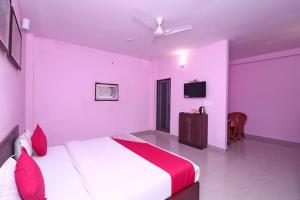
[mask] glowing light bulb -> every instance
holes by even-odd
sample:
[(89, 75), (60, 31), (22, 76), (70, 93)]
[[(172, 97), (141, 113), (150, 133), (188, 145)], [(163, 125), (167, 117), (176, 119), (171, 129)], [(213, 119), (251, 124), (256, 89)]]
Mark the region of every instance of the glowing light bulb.
[(181, 55), (179, 59), (179, 64), (181, 68), (184, 68), (186, 64), (187, 56), (185, 55)]
[(175, 52), (175, 56), (176, 54), (179, 58), (179, 66), (182, 68), (184, 68), (187, 62), (187, 57), (188, 51), (183, 49), (184, 50), (179, 50)]

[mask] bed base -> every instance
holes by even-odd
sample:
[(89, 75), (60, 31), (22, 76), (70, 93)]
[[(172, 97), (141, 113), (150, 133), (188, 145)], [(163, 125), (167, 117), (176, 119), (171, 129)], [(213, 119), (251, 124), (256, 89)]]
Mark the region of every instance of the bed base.
[(168, 200), (199, 200), (200, 198), (199, 193), (200, 188), (199, 186), (199, 182), (196, 182), (185, 189), (179, 192), (167, 199)]
[[(2, 165), (5, 161), (7, 159), (14, 154), (14, 144), (15, 140), (19, 135), (19, 125), (15, 126), (13, 130), (11, 130), (9, 134), (0, 142), (0, 166), (2, 166)], [(199, 200), (199, 182), (196, 182), (185, 189), (179, 192), (167, 199), (165, 200)]]

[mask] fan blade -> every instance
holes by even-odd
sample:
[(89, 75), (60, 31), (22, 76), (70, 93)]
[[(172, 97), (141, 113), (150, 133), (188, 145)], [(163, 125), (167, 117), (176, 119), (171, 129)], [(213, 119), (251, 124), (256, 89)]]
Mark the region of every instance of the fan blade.
[(192, 29), (192, 26), (184, 26), (180, 27), (168, 29), (165, 30), (165, 35), (169, 35), (184, 31), (186, 31)]
[(149, 25), (145, 22), (141, 20), (136, 17), (132, 17), (132, 21), (139, 26), (144, 29), (149, 30), (153, 32), (154, 32), (155, 29), (153, 27)]

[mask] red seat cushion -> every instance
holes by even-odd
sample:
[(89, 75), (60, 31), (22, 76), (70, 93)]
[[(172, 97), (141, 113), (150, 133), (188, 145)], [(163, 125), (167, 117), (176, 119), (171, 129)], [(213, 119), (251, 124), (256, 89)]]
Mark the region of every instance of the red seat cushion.
[(37, 125), (31, 138), (32, 143), (32, 147), (38, 156), (42, 156), (46, 155), (47, 151), (47, 139), (45, 134), (44, 133), (44, 132), (39, 125)]
[(26, 148), (22, 148), (22, 153), (17, 162), (15, 172), (15, 179), (18, 190), (20, 195), (23, 200), (44, 200), (45, 198), (45, 186), (43, 177), (39, 167), (36, 163), (27, 153), (25, 149)]

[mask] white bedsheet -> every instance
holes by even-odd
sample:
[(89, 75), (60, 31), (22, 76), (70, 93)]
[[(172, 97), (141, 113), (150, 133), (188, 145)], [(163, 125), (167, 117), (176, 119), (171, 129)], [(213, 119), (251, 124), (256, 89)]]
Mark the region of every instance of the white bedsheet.
[(33, 158), (39, 166), (42, 172), (45, 182), (46, 198), (50, 200), (91, 200), (90, 196), (82, 184), (78, 173), (74, 167), (71, 161), (65, 146), (56, 146), (48, 148), (47, 155), (43, 157), (33, 156)]
[[(88, 191), (92, 199), (97, 200), (162, 200), (171, 196), (171, 178), (168, 173), (127, 149), (110, 138), (106, 137), (84, 141), (74, 141), (66, 143), (66, 147), (73, 162), (73, 164), (81, 175), (83, 184)], [(194, 166), (196, 173), (196, 181), (199, 177), (199, 167), (195, 165)]]

